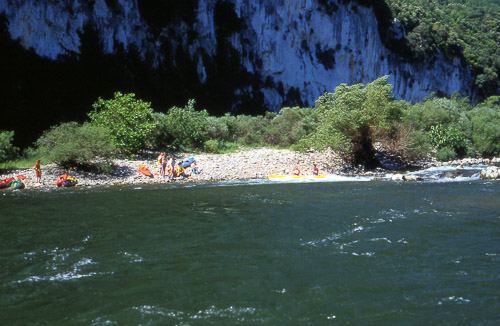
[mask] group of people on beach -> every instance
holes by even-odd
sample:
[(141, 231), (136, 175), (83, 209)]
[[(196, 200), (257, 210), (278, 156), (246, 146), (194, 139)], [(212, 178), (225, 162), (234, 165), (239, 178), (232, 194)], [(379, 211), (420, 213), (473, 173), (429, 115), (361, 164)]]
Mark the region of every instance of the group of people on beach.
[[(158, 157), (157, 162), (158, 167), (159, 165), (159, 175), (164, 178), (166, 173), (168, 173), (168, 178), (170, 179), (174, 177), (182, 177), (187, 178), (190, 176), (186, 174), (185, 168), (182, 166), (182, 162), (178, 162), (176, 166), (175, 161), (173, 154), (172, 156), (171, 154), (167, 162), (167, 154), (163, 151)], [(191, 170), (192, 174), (200, 174), (196, 161), (193, 161), (190, 165)]]

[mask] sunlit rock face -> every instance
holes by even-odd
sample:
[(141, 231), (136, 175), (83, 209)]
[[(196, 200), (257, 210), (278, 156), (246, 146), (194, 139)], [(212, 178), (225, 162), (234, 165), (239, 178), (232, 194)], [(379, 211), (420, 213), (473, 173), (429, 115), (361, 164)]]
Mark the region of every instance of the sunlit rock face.
[[(103, 53), (114, 53), (118, 47), (127, 51), (133, 47), (142, 60), (148, 59), (154, 67), (177, 67), (195, 72), (198, 85), (207, 85), (208, 92), (217, 92), (217, 87), (212, 84), (222, 76), (233, 81), (224, 86), (234, 111), (246, 100), (258, 98), (265, 109), (277, 110), (284, 105), (312, 105), (319, 96), (341, 84), (367, 83), (384, 75), (390, 75), (389, 82), (394, 85), (394, 93), (397, 98), (413, 102), (421, 100), (432, 92), (449, 95), (455, 92), (471, 97), (473, 80), (467, 68), (460, 59), (446, 60), (439, 55), (431, 61), (423, 63), (410, 62), (388, 49), (381, 40), (377, 19), (372, 8), (361, 6), (355, 1), (317, 0), (262, 0), (258, 1), (228, 0), (190, 0), (181, 8), (173, 8), (178, 16), (168, 15), (168, 5), (159, 5), (157, 13), (149, 0), (97, 0), (93, 1), (73, 0), (0, 0), (0, 11), (5, 17), (9, 34), (27, 49), (32, 49), (40, 56), (57, 60), (62, 55), (79, 56), (84, 26), (90, 26), (98, 32)], [(395, 39), (403, 37), (405, 31), (395, 21), (386, 34)]]

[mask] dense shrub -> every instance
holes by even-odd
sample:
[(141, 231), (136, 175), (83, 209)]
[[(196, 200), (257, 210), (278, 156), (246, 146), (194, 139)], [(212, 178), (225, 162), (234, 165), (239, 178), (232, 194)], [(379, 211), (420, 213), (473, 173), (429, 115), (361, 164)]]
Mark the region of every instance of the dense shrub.
[(18, 152), (18, 148), (17, 148), (13, 145), (14, 131), (0, 131), (0, 163), (8, 161), (14, 159)]
[(196, 100), (191, 99), (184, 108), (174, 107), (170, 108), (166, 114), (155, 114), (156, 124), (156, 130), (153, 132), (154, 136), (154, 141), (157, 145), (172, 146), (177, 149), (183, 147), (201, 148), (206, 138), (208, 123), (208, 113), (206, 110), (196, 111), (194, 107)]
[(408, 106), (404, 116), (405, 121), (414, 125), (418, 128), (426, 131), (430, 131), (431, 127), (439, 124), (447, 127), (452, 126), (466, 135), (470, 135), (470, 122), (467, 116), (467, 113), (471, 108), (470, 104), (467, 99), (459, 100), (455, 98), (450, 99), (444, 98), (438, 98), (433, 95), (431, 95), (423, 102)]
[(490, 98), (487, 102), (477, 106), (471, 113), (472, 133), (472, 138), (475, 149), (484, 155), (500, 155), (500, 105), (498, 104), (499, 96)]
[(117, 151), (111, 136), (110, 132), (107, 128), (93, 125), (88, 123), (81, 125), (75, 122), (69, 122), (55, 126), (44, 132), (43, 134), (36, 142), (38, 152), (42, 159), (47, 162), (53, 162), (65, 167), (84, 167), (82, 168), (96, 167), (99, 169), (103, 169), (110, 164), (110, 159), (114, 157)]
[(409, 105), (405, 111), (403, 121), (419, 132), (414, 136), (418, 135), (419, 141), (423, 145), (422, 150), (429, 144), (422, 142), (426, 137), (432, 146), (438, 153), (438, 158), (443, 159), (450, 159), (472, 153), (471, 137), (472, 127), (469, 117), (469, 113), (472, 107), (468, 99), (464, 99), (460, 100), (456, 97), (450, 99), (444, 98), (438, 98), (431, 94), (424, 102)]
[(461, 131), (451, 126), (445, 127), (439, 124), (431, 127), (429, 134), (431, 143), (438, 151), (442, 149), (447, 149), (446, 153), (450, 153), (452, 149), (455, 153), (455, 157), (458, 153), (460, 155), (464, 155), (466, 151), (467, 145), (467, 141)]
[(303, 109), (298, 107), (290, 108), (285, 107), (280, 110), (279, 114), (272, 116), (269, 126), (265, 131), (263, 136), (266, 142), (271, 145), (287, 147), (297, 143), (299, 140), (304, 138), (310, 134), (314, 130), (315, 120), (312, 109), (308, 108)]
[(234, 130), (234, 125), (233, 120), (236, 118), (227, 114), (221, 117), (215, 117), (211, 116), (207, 118), (206, 135), (206, 139), (215, 139), (221, 141), (229, 141), (233, 140)]
[(265, 139), (265, 130), (269, 127), (270, 123), (269, 119), (262, 116), (257, 116), (239, 115), (232, 121), (233, 125), (232, 128), (234, 133), (233, 137), (239, 144), (244, 145), (264, 145), (267, 143)]
[(409, 134), (404, 146), (403, 156), (410, 159), (419, 159), (424, 157), (431, 152), (432, 148), (431, 142), (428, 133), (421, 130), (411, 130)]
[(442, 161), (447, 161), (455, 159), (458, 156), (457, 153), (454, 148), (450, 147), (443, 147), (439, 149), (438, 148), (437, 157), (438, 159)]
[(93, 104), (94, 111), (90, 112), (88, 115), (93, 125), (104, 127), (110, 130), (111, 136), (118, 149), (123, 153), (135, 153), (142, 149), (151, 133), (154, 131), (155, 123), (152, 115), (153, 111), (150, 107), (150, 103), (135, 99), (134, 93), (126, 94), (122, 94), (116, 91), (114, 99), (106, 100), (99, 98), (97, 102)]
[(209, 153), (217, 153), (219, 150), (219, 142), (215, 139), (208, 139), (204, 144), (204, 150)]

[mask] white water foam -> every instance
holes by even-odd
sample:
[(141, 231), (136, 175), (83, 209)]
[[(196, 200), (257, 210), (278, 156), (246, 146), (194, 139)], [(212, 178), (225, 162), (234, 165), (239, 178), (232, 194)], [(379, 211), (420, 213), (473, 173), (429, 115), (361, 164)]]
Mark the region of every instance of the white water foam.
[(471, 301), (472, 300), (459, 296), (449, 296), (451, 297), (442, 298), (439, 302), (438, 300), (437, 305), (442, 305), (445, 303), (454, 303), (459, 304), (470, 303)]

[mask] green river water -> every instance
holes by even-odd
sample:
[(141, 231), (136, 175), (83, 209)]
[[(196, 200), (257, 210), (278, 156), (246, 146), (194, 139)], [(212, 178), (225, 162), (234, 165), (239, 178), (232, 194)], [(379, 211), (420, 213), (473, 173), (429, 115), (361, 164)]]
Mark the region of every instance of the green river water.
[(128, 187), (55, 189), (46, 191), (26, 190), (0, 193), (0, 325), (500, 325), (500, 182), (422, 182), (416, 183), (368, 182), (275, 183), (262, 181)]

